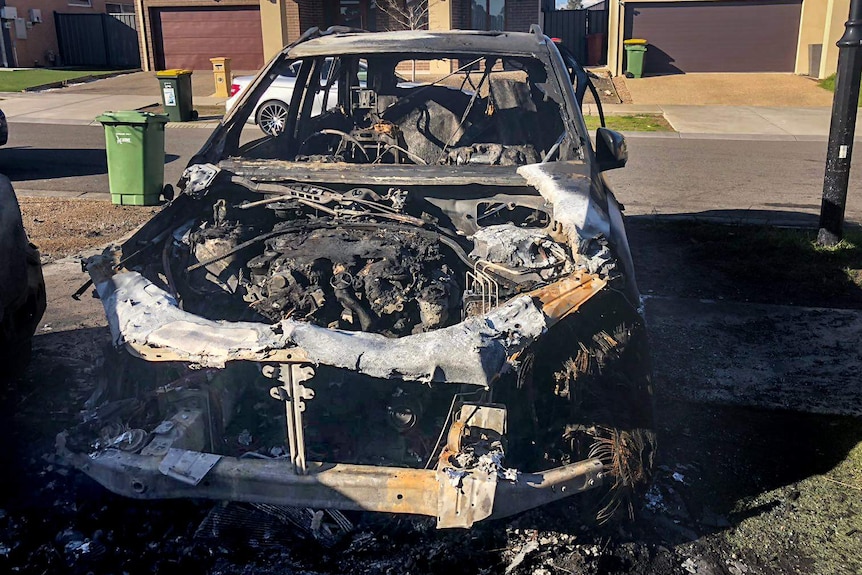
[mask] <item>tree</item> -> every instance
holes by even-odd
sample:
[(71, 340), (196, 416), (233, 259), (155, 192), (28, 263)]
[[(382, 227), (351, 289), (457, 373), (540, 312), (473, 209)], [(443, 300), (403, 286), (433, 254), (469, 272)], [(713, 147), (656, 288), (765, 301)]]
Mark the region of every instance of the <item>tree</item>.
[(583, 0), (567, 0), (567, 4), (565, 5), (563, 9), (568, 10), (578, 10), (582, 9)]
[(378, 0), (377, 5), (378, 9), (388, 16), (389, 21), (386, 27), (393, 30), (414, 30), (427, 28), (430, 9), (443, 0)]
[[(430, 9), (444, 0), (377, 0), (377, 8), (389, 18), (385, 26), (389, 30), (412, 30), (427, 29)], [(412, 60), (411, 80), (415, 82), (416, 72), (416, 61)]]

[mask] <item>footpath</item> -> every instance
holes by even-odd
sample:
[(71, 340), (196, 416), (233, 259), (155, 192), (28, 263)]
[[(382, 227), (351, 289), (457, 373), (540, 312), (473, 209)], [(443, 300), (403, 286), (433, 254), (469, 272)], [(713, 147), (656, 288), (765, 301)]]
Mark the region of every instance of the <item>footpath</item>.
[[(158, 96), (126, 94), (107, 94), (64, 91), (67, 89), (57, 89), (43, 92), (28, 92), (0, 93), (0, 107), (10, 123), (60, 124), (71, 125), (101, 125), (94, 119), (107, 111), (138, 110), (161, 104)], [(208, 119), (199, 121), (182, 123), (168, 122), (168, 128), (214, 128), (220, 122)], [(194, 106), (224, 106), (225, 98), (206, 97), (194, 97)]]
[[(659, 138), (791, 141), (825, 141), (828, 137), (831, 115), (831, 107), (728, 106), (714, 105), (672, 105), (604, 104), (603, 108), (605, 115), (625, 115), (654, 114), (663, 115), (676, 132), (627, 132), (626, 136)], [(599, 115), (596, 104), (584, 104), (584, 115)], [(859, 122), (857, 122), (857, 139), (862, 139)]]

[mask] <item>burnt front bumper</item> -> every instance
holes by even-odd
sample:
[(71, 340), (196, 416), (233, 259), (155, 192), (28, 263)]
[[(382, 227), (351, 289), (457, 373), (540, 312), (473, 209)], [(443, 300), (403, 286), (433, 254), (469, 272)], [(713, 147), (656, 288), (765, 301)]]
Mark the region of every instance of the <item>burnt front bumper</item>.
[[(604, 464), (598, 459), (589, 459), (550, 470), (526, 473), (502, 467), (506, 418), (505, 407), (494, 404), (463, 404), (434, 470), (306, 461), (304, 422), (305, 402), (316, 397), (311, 381), (316, 366), (328, 365), (383, 379), (491, 387), (526, 348), (551, 327), (606, 287), (606, 281), (584, 271), (506, 302), (484, 314), (432, 332), (392, 339), (369, 333), (331, 330), (289, 320), (273, 326), (258, 323), (213, 321), (182, 311), (173, 297), (136, 272), (115, 273), (107, 261), (91, 260), (88, 267), (104, 306), (116, 345), (149, 362), (177, 361), (216, 369), (237, 361), (259, 364), (263, 376), (273, 380), (270, 396), (284, 403), (290, 457), (264, 460), (232, 457), (209, 452), (216, 445), (201, 423), (205, 418), (196, 410), (180, 412), (151, 431), (136, 430), (145, 441), (134, 448), (122, 449), (123, 434), (89, 454), (67, 448), (63, 434), (57, 439), (61, 458), (117, 494), (140, 499), (201, 498), (287, 505), (311, 508), (385, 512), (435, 517), (439, 528), (468, 527), (483, 519), (508, 516), (598, 487), (604, 482)], [(467, 445), (478, 437), (480, 445)]]
[(220, 457), (196, 485), (165, 474), (165, 459), (190, 469), (199, 461), (205, 468), (203, 453), (175, 450), (162, 457), (144, 456), (111, 449), (91, 455), (65, 452), (65, 460), (116, 494), (139, 499), (199, 498), (277, 504), (305, 507), (420, 515), (436, 517), (438, 528), (468, 527), (483, 519), (505, 517), (601, 486), (603, 479), (603, 464), (596, 458), (538, 473), (519, 473), (514, 480), (499, 479), (493, 474), (474, 473), (455, 479), (444, 471), (310, 462), (305, 475), (296, 474), (290, 460), (267, 460)]

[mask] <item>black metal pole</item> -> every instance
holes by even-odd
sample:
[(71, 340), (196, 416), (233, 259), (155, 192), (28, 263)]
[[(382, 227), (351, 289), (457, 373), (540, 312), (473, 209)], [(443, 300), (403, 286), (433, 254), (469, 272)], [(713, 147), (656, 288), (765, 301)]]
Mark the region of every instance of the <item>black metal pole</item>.
[(845, 25), (845, 33), (837, 43), (839, 48), (838, 67), (829, 138), (818, 236), (817, 240), (819, 245), (834, 245), (842, 239), (845, 210), (860, 87), (862, 76), (862, 0), (851, 0), (849, 18)]

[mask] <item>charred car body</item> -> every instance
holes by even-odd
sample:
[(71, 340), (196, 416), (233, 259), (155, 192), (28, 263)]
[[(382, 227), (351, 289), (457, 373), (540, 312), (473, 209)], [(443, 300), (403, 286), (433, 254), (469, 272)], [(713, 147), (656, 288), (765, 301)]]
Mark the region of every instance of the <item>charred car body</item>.
[[(6, 176), (0, 175), (0, 361), (4, 366), (0, 373), (0, 380), (19, 373), (30, 359), (33, 335), (46, 308), (46, 292), (38, 248), (29, 241), (23, 225), (19, 204), (10, 180)], [(5, 118), (3, 118), (0, 134), (0, 143), (5, 143)]]
[[(619, 206), (605, 184), (600, 172), (626, 163), (622, 136), (601, 128), (595, 152), (583, 124), (572, 66), (537, 28), (530, 33), (424, 32), (368, 34), (344, 29), (310, 31), (268, 65), (185, 171), (177, 198), (122, 245), (86, 262), (118, 348), (103, 385), (87, 403), (84, 423), (57, 438), (64, 458), (114, 492), (137, 498), (196, 497), (320, 509), (362, 510), (435, 516), (438, 527), (465, 527), (593, 489), (605, 517), (648, 481), (654, 448), (648, 359), (639, 299)], [(284, 131), (251, 137), (245, 123), (268, 84), (301, 61)], [(445, 65), (450, 72), (429, 83), (407, 82), (396, 73), (415, 62), (418, 68)]]

